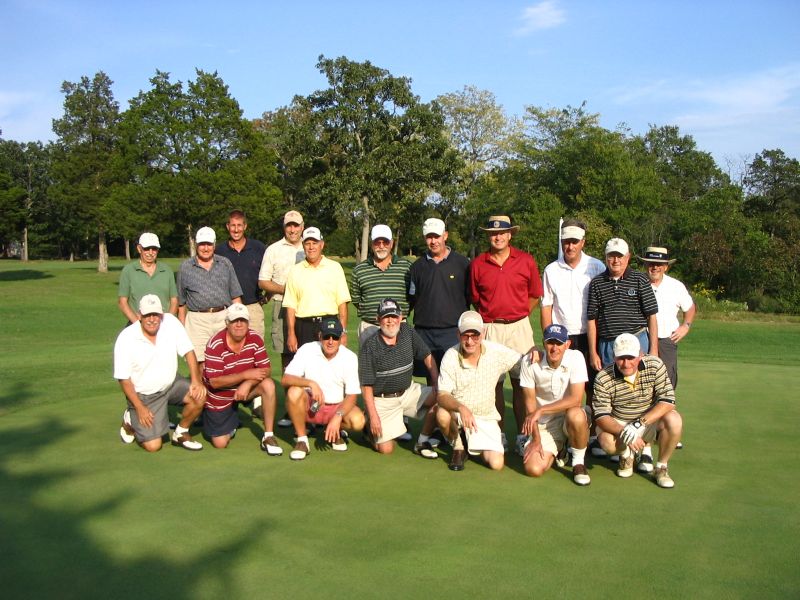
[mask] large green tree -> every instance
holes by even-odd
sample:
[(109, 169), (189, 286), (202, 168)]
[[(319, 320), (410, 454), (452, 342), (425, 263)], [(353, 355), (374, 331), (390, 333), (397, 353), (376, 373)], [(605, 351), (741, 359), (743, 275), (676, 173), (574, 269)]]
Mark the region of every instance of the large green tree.
[(100, 70), (91, 80), (85, 76), (76, 83), (65, 81), (60, 89), (64, 95), (64, 113), (62, 117), (53, 121), (53, 129), (57, 136), (53, 165), (53, 183), (50, 193), (59, 206), (59, 213), (66, 218), (62, 223), (64, 237), (69, 240), (72, 256), (83, 241), (96, 234), (98, 249), (98, 270), (105, 273), (108, 269), (108, 259), (106, 235), (108, 226), (103, 213), (103, 205), (108, 200), (114, 181), (114, 172), (111, 161), (117, 147), (117, 128), (119, 120), (119, 106), (112, 93), (112, 80)]

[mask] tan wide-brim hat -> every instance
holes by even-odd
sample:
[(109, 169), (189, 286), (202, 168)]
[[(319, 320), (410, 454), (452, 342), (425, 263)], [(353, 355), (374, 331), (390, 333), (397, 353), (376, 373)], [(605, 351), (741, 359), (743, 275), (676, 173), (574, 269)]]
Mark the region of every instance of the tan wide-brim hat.
[(663, 247), (658, 247), (652, 246), (646, 248), (646, 249), (642, 256), (637, 256), (641, 261), (651, 263), (657, 263), (671, 265), (678, 259), (670, 259), (669, 254), (667, 249)]
[(488, 220), (486, 227), (481, 227), (482, 230), (489, 232), (506, 232), (515, 233), (519, 230), (519, 226), (514, 225), (512, 226), (510, 217), (503, 215), (493, 215)]

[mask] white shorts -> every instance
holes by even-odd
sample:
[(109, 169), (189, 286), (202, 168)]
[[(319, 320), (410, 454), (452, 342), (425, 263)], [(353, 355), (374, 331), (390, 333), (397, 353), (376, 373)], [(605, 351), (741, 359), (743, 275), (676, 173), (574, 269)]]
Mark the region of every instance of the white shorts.
[(499, 422), (493, 419), (473, 416), (477, 427), (477, 431), (471, 431), (463, 428), (463, 424), (461, 423), (460, 414), (456, 413), (459, 422), (459, 426), (465, 431), (469, 450), (474, 451), (494, 451), (504, 453)]
[(406, 428), (403, 420), (404, 416), (422, 419), (429, 408), (423, 405), (428, 398), (432, 388), (427, 386), (423, 386), (416, 382), (412, 382), (411, 386), (399, 397), (384, 397), (378, 396), (374, 398), (376, 410), (380, 419), (382, 432), (380, 437), (376, 439), (376, 443), (381, 443), (392, 440), (406, 432)]

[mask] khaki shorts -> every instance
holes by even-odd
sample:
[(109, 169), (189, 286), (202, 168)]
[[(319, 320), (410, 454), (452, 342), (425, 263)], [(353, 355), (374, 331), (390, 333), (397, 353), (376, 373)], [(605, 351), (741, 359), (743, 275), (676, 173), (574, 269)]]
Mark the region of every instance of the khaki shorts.
[[(473, 415), (477, 427), (477, 431), (464, 430), (466, 435), (468, 448), (472, 451), (492, 451), (504, 453), (504, 448), (502, 444), (502, 437), (498, 421), (489, 418), (477, 417)], [(459, 427), (463, 429), (459, 413), (455, 413), (458, 419)]]
[(272, 307), (271, 339), (274, 350), (282, 354), (286, 354), (285, 343), (285, 312), (282, 307), (282, 300), (272, 300)]
[(412, 382), (410, 387), (400, 397), (384, 397), (378, 396), (374, 398), (376, 410), (380, 419), (382, 432), (376, 443), (383, 443), (394, 439), (406, 432), (406, 427), (402, 420), (404, 416), (422, 419), (428, 409), (424, 404), (430, 394), (432, 387), (423, 386), (416, 382)]
[[(645, 426), (645, 430), (641, 438), (646, 442), (651, 443), (656, 440), (658, 431), (658, 425), (660, 420), (653, 423), (649, 423)], [(622, 420), (615, 418), (616, 422), (624, 427), (630, 422)]]
[[(541, 438), (541, 443), (544, 450), (556, 456), (568, 440), (568, 432), (566, 422), (566, 413), (562, 413), (551, 416), (550, 420), (545, 423), (538, 423), (539, 431)], [(591, 423), (591, 411), (589, 407), (585, 405), (581, 407), (587, 416), (587, 423)]]
[[(527, 354), (534, 344), (534, 338), (532, 329), (529, 318), (524, 318), (516, 322), (508, 324), (502, 323), (490, 323), (485, 326), (484, 339), (502, 344), (522, 354)], [(520, 363), (518, 363), (508, 372), (511, 378), (516, 379), (520, 379)]]
[(225, 320), (226, 310), (213, 313), (206, 313), (189, 311), (186, 316), (186, 320), (185, 327), (188, 335), (193, 345), (197, 360), (200, 362), (204, 361), (205, 357), (204, 351), (207, 343), (211, 337), (220, 331), (226, 328)]
[(265, 332), (264, 317), (264, 312), (261, 303), (246, 304), (249, 314), (249, 327), (255, 331), (264, 339)]

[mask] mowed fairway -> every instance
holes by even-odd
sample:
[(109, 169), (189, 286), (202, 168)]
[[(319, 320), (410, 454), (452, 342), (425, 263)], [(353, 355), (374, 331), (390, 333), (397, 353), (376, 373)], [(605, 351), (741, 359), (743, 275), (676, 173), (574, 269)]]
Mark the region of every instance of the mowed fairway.
[[(116, 307), (116, 286), (122, 262), (112, 262), (112, 273), (97, 274), (93, 263), (0, 262), (0, 570), (3, 598), (488, 598), (553, 597), (787, 598), (800, 596), (797, 442), (800, 425), (800, 323), (730, 323), (699, 320), (682, 346), (678, 405), (685, 419), (684, 447), (669, 464), (676, 488), (663, 491), (642, 475), (621, 481), (608, 461), (590, 464), (591, 486), (575, 487), (568, 472), (554, 470), (538, 481), (521, 475), (521, 459), (511, 454), (505, 471), (496, 474), (472, 461), (462, 473), (449, 472), (445, 458), (428, 462), (412, 454), (408, 445), (383, 458), (362, 446), (358, 434), (344, 455), (316, 448), (302, 463), (268, 457), (257, 448), (262, 427), (241, 410), (243, 427), (229, 449), (192, 453), (168, 446), (154, 456), (120, 442), (117, 433), (124, 402), (112, 372), (112, 345), (124, 321)], [(284, 450), (290, 449), (291, 433), (278, 429)]]

